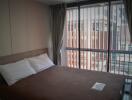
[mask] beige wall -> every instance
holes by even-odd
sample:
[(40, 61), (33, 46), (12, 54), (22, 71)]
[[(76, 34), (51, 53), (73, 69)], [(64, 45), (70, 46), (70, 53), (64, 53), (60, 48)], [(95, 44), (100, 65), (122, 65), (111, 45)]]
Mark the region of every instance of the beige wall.
[[(3, 56), (15, 53), (17, 53), (31, 50), (49, 47), (50, 31), (50, 16), (49, 7), (45, 5), (34, 1), (28, 0), (9, 0), (9, 3), (8, 0), (0, 0), (0, 56)], [(9, 8), (10, 6), (10, 10)]]

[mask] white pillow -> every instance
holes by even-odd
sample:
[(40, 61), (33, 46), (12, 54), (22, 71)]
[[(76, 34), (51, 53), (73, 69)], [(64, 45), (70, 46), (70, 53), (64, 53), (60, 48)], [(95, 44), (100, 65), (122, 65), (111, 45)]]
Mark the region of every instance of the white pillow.
[(36, 72), (39, 72), (48, 68), (54, 65), (52, 61), (50, 59), (47, 54), (44, 54), (36, 57), (30, 58), (27, 59)]
[(19, 80), (26, 77), (36, 73), (34, 69), (30, 66), (29, 62), (25, 60), (20, 60), (22, 61), (19, 61), (15, 63), (8, 64), (4, 65), (0, 65), (0, 72), (8, 84), (8, 85), (12, 85), (13, 84)]

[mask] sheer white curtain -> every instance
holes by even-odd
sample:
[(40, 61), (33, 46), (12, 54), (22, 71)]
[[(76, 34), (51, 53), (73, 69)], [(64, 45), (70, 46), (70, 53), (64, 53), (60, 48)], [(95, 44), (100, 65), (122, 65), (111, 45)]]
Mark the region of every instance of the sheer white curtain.
[(132, 0), (123, 0), (124, 2), (125, 7), (126, 11), (125, 9), (126, 13), (128, 22), (130, 34), (131, 40), (131, 44), (132, 42)]

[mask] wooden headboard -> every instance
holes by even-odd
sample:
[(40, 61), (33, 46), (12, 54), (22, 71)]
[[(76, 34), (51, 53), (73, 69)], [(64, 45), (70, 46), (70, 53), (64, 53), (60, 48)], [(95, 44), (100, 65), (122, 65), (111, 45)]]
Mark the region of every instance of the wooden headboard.
[(25, 58), (33, 57), (41, 54), (46, 53), (48, 54), (48, 48), (43, 48), (45, 49), (41, 49), (29, 51), (16, 54), (6, 56), (0, 57), (0, 65), (2, 65), (15, 62), (21, 60)]

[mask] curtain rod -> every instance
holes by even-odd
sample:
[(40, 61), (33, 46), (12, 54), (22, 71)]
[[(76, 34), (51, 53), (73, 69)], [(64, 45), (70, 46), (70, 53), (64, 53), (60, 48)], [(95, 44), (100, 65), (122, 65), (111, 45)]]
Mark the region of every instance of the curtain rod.
[[(110, 1), (108, 0), (88, 0), (86, 1), (82, 1), (69, 3), (64, 3), (53, 5), (51, 5), (51, 7), (54, 6), (59, 6), (63, 4), (65, 4), (67, 8), (73, 7), (77, 7), (79, 4), (81, 6), (86, 5), (98, 3), (108, 3)], [(112, 1), (122, 1), (120, 0), (109, 0)]]

